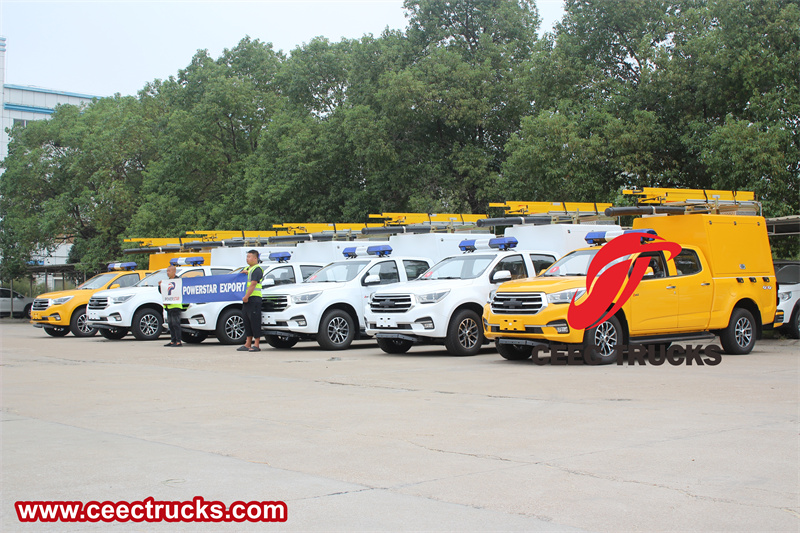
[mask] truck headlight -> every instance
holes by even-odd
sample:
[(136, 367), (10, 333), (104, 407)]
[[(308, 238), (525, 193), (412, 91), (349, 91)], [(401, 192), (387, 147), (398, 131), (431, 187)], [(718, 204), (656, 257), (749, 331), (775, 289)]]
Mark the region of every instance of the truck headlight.
[(792, 294), (790, 290), (786, 292), (780, 292), (778, 295), (780, 301), (783, 302), (790, 300)]
[(547, 299), (548, 303), (553, 304), (569, 304), (572, 300), (574, 296), (576, 299), (580, 298), (586, 292), (585, 288), (579, 288), (577, 289), (572, 289), (561, 291), (555, 293), (547, 294)]
[(134, 296), (132, 295), (126, 295), (124, 296), (114, 296), (110, 297), (110, 300), (112, 304), (121, 304), (129, 300)]
[(58, 298), (52, 300), (52, 305), (62, 305), (70, 300), (75, 296), (67, 296)]
[(493, 289), (489, 294), (487, 303), (491, 303), (496, 295), (497, 289)]
[(315, 291), (313, 292), (309, 292), (296, 295), (292, 295), (291, 298), (292, 303), (297, 304), (303, 304), (308, 303), (312, 301), (318, 297), (323, 291)]
[(435, 303), (441, 300), (449, 294), (450, 290), (446, 290), (422, 294), (416, 296), (418, 303), (423, 304), (430, 304)]

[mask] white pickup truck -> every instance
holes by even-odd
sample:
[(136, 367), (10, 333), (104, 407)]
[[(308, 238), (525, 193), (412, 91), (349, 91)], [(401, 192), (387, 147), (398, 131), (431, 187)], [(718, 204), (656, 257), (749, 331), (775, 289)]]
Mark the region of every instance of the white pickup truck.
[[(89, 301), (87, 309), (87, 318), (90, 326), (98, 329), (101, 335), (108, 339), (121, 339), (130, 331), (137, 340), (157, 340), (163, 331), (163, 314), (162, 297), (159, 291), (159, 282), (167, 279), (166, 269), (161, 269), (149, 275), (131, 287), (106, 290), (95, 293)], [(235, 267), (211, 266), (201, 266), (202, 258), (193, 261), (188, 257), (185, 262), (191, 265), (177, 268), (176, 277), (188, 277), (229, 274)]]
[[(198, 343), (203, 341), (211, 334), (215, 334), (221, 344), (241, 344), (245, 342), (244, 325), (241, 301), (228, 301), (191, 304), (182, 312), (181, 320), (182, 336), (185, 341), (191, 343)], [(262, 284), (263, 288), (294, 284), (306, 279), (320, 269), (324, 264), (304, 261), (300, 262), (289, 262), (292, 255), (288, 252), (275, 252), (268, 255), (269, 259), (276, 262), (269, 264), (262, 264), (263, 272)]]
[(268, 343), (275, 348), (289, 348), (302, 339), (316, 339), (322, 348), (333, 350), (346, 349), (366, 329), (363, 317), (364, 302), (379, 287), (415, 278), (430, 267), (431, 259), (412, 257), (389, 257), (392, 248), (386, 244), (366, 247), (349, 247), (344, 249), (343, 253), (347, 259), (331, 263), (300, 284), (274, 287), (262, 290), (262, 329)]
[[(368, 301), (364, 313), (367, 334), (376, 337), (380, 348), (387, 353), (405, 353), (415, 344), (443, 344), (451, 355), (465, 356), (476, 354), (486, 342), (481, 321), (483, 307), (498, 284), (506, 281), (534, 276), (571, 250), (584, 244), (583, 237), (591, 231), (618, 227), (609, 225), (555, 225), (514, 226), (506, 230), (505, 237), (465, 240), (458, 245), (463, 254), (449, 257), (438, 263), (416, 280), (377, 290)], [(524, 244), (524, 249), (516, 249), (520, 241)]]

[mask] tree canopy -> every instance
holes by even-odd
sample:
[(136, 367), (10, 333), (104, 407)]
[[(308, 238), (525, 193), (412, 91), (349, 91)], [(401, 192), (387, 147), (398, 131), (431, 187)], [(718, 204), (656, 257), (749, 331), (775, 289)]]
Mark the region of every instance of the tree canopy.
[[(3, 278), (19, 274), (32, 253), (66, 238), (74, 239), (73, 258), (85, 272), (120, 257), (123, 237), (174, 236), (199, 228), (254, 230), (279, 222), (363, 221), (369, 212), (487, 212), (489, 201), (614, 201), (621, 187), (653, 186), (755, 190), (768, 217), (798, 213), (800, 174), (800, 0), (566, 0), (566, 13), (553, 32), (537, 37), (540, 21), (534, 0), (405, 0), (408, 28), (334, 42), (320, 36), (286, 53), (247, 37), (215, 59), (202, 49), (172, 78), (150, 82), (135, 96), (100, 99), (84, 109), (59, 105), (51, 119), (14, 128), (0, 183), (0, 247)], [(796, 241), (787, 252), (797, 254)]]

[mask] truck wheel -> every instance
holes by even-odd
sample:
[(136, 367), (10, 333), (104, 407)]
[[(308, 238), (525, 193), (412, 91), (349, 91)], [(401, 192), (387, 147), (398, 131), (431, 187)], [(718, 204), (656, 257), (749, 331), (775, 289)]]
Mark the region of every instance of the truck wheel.
[(281, 349), (288, 349), (293, 347), (300, 340), (296, 337), (285, 336), (279, 335), (266, 335), (265, 339), (268, 344), (274, 348)]
[(450, 322), (445, 342), (445, 346), (447, 350), (451, 355), (462, 356), (469, 356), (477, 354), (483, 345), (484, 339), (483, 331), (479, 315), (474, 311), (467, 309), (462, 309), (453, 316)]
[(181, 341), (191, 344), (197, 344), (201, 343), (208, 337), (208, 333), (204, 331), (198, 331), (194, 330), (190, 331), (182, 330), (181, 333)]
[(530, 358), (532, 353), (532, 346), (509, 344), (501, 344), (498, 340), (496, 343), (496, 348), (502, 357), (508, 360), (524, 360)]
[(412, 346), (413, 342), (405, 339), (383, 338), (378, 338), (377, 341), (379, 348), (386, 353), (393, 354), (402, 354), (407, 352)]
[(25, 306), (23, 313), (24, 318), (30, 319), (31, 317), (32, 304), (29, 304)]
[(228, 345), (239, 344), (243, 344), (245, 341), (244, 318), (241, 309), (232, 308), (224, 311), (218, 320), (217, 324), (216, 335), (220, 343)]
[(66, 336), (69, 332), (69, 328), (62, 326), (47, 326), (43, 328), (45, 333), (53, 337), (61, 337)]
[(611, 316), (609, 319), (594, 327), (585, 331), (584, 338), (584, 350), (589, 350), (590, 356), (596, 360), (600, 364), (610, 364), (615, 362), (618, 357), (622, 357), (621, 347), (624, 339), (623, 330), (619, 321), (615, 316)]
[(339, 309), (332, 309), (323, 316), (316, 338), (320, 346), (327, 350), (340, 350), (347, 349), (355, 338), (355, 330), (356, 326), (352, 317), (346, 311)]
[(107, 339), (112, 340), (119, 340), (125, 337), (128, 332), (127, 328), (112, 328), (108, 329), (100, 329), (99, 331), (102, 336)]
[(97, 333), (97, 329), (91, 326), (88, 322), (88, 318), (86, 314), (86, 307), (78, 307), (73, 313), (70, 322), (70, 326), (69, 328), (73, 335), (77, 337), (88, 337), (93, 336)]
[(755, 344), (757, 331), (754, 319), (752, 313), (746, 309), (742, 308), (735, 308), (731, 315), (729, 324), (725, 329), (720, 332), (720, 339), (724, 352), (728, 354), (741, 355), (747, 354), (751, 352)]
[(162, 321), (163, 315), (159, 313), (151, 308), (145, 308), (139, 310), (134, 314), (131, 327), (131, 332), (137, 340), (157, 340), (163, 331)]
[(787, 328), (787, 332), (790, 337), (796, 339), (800, 339), (800, 307), (796, 307), (791, 317), (789, 327)]

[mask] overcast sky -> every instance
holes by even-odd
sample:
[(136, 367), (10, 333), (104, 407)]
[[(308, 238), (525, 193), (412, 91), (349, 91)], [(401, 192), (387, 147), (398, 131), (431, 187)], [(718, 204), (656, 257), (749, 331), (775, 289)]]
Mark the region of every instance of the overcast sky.
[[(218, 57), (224, 48), (232, 48), (245, 36), (273, 43), (274, 48), (287, 52), (318, 35), (335, 42), (343, 38), (357, 38), (369, 33), (378, 36), (387, 26), (392, 29), (405, 29), (407, 23), (401, 0), (312, 0), (171, 1), (84, 0), (76, 1), (0, 0), (0, 35), (7, 38), (5, 84), (26, 85), (99, 96), (135, 94), (146, 82), (176, 74), (179, 69), (186, 67), (197, 49), (207, 49), (212, 57)], [(537, 0), (545, 32), (563, 15), (563, 0)]]

